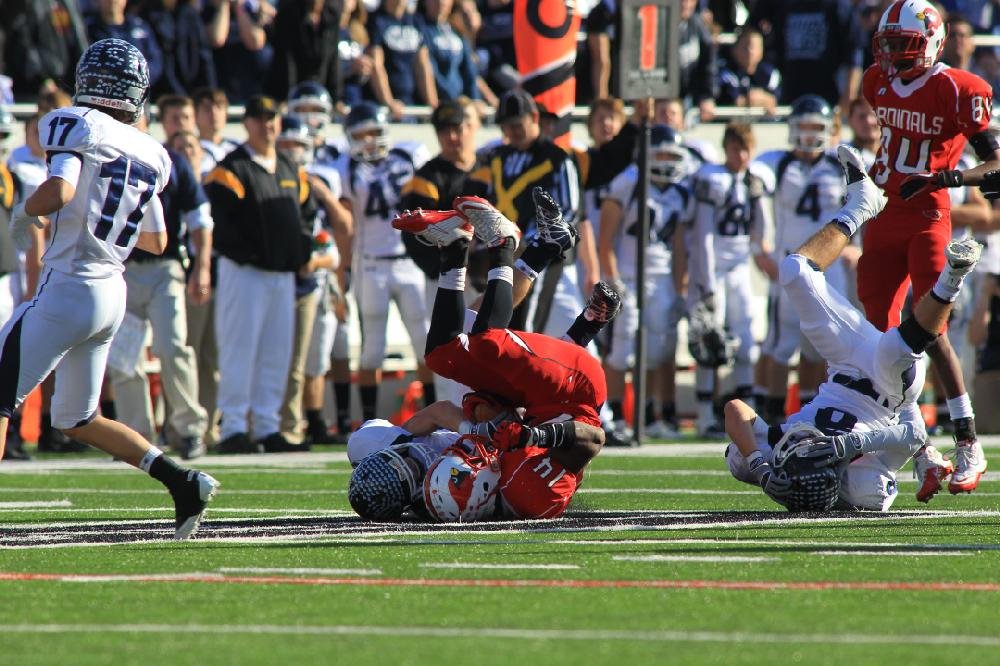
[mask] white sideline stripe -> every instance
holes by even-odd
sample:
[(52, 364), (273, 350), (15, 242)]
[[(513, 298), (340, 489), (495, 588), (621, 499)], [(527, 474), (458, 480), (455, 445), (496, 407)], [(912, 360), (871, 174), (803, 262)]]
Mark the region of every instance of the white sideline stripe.
[(958, 551), (921, 551), (907, 552), (895, 550), (817, 550), (811, 552), (816, 555), (827, 556), (844, 556), (848, 557), (863, 556), (873, 556), (884, 557), (888, 556), (905, 557), (948, 556), (965, 556), (971, 554), (968, 550), (964, 552)]
[(379, 576), (383, 573), (381, 569), (373, 568), (366, 569), (338, 568), (264, 568), (242, 567), (220, 567), (217, 572), (224, 573), (274, 574), (298, 575), (340, 576), (345, 575), (368, 576)]
[(617, 561), (640, 562), (698, 562), (731, 563), (772, 562), (781, 560), (777, 557), (763, 556), (696, 555), (680, 555), (654, 554), (652, 555), (616, 555), (611, 558)]
[(488, 563), (466, 562), (429, 562), (418, 565), (422, 568), (443, 569), (465, 569), (488, 570), (492, 569), (501, 570), (578, 570), (581, 566), (570, 564), (540, 564), (525, 563), (521, 564), (513, 563)]
[(70, 507), (74, 505), (68, 500), (59, 500), (55, 501), (20, 501), (0, 502), (0, 510), (19, 510), (27, 508), (41, 508)]
[(180, 636), (191, 633), (223, 635), (228, 634), (309, 635), (323, 636), (352, 635), (440, 638), (499, 638), (503, 639), (597, 641), (617, 640), (674, 643), (691, 642), (695, 643), (838, 644), (905, 645), (919, 644), (926, 645), (992, 647), (1000, 647), (1000, 637), (981, 635), (927, 634), (867, 634), (775, 633), (657, 630), (574, 630), (479, 627), (382, 626), (346, 625), (305, 626), (301, 625), (209, 625), (187, 624), (96, 624), (9, 624), (4, 627), (4, 633), (40, 634), (87, 633), (175, 634)]

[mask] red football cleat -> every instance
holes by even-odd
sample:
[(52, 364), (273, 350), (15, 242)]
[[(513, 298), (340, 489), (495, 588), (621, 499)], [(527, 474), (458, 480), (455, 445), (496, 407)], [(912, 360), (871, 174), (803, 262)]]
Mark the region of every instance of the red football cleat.
[(438, 211), (427, 211), (420, 209), (405, 211), (397, 215), (392, 222), (392, 226), (396, 229), (413, 233), (420, 240), (428, 245), (443, 247), (457, 240), (471, 240), (473, 233), (473, 228), (465, 218), (454, 210)]

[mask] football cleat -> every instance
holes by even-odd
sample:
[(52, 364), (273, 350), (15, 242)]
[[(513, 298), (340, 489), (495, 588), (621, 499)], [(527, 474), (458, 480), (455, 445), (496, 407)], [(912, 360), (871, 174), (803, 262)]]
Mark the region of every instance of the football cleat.
[(645, 435), (650, 438), (655, 439), (677, 439), (680, 435), (679, 431), (672, 425), (662, 420), (657, 420), (647, 426), (645, 430)]
[(536, 212), (537, 240), (532, 242), (540, 242), (558, 247), (561, 255), (573, 248), (577, 241), (577, 231), (565, 221), (560, 206), (547, 191), (537, 186), (532, 189), (532, 194)]
[(605, 436), (605, 446), (612, 447), (633, 447), (637, 445), (634, 436), (634, 431), (629, 427), (624, 419), (619, 419), (608, 425), (604, 428)]
[(209, 475), (197, 470), (187, 470), (185, 480), (169, 489), (175, 505), (175, 540), (186, 540), (195, 534), (199, 527), (207, 505), (216, 494), (220, 485), (218, 481)]
[(412, 211), (405, 211), (397, 215), (392, 222), (392, 226), (396, 229), (413, 233), (422, 242), (430, 246), (444, 247), (458, 240), (470, 241), (473, 235), (473, 228), (464, 217), (454, 210), (440, 211), (426, 211), (418, 208)]
[(606, 282), (600, 280), (595, 286), (585, 309), (584, 316), (591, 321), (597, 321), (603, 323), (610, 322), (620, 312), (622, 305), (621, 296)]
[(982, 246), (974, 237), (967, 237), (949, 243), (945, 250), (945, 257), (948, 264), (948, 269), (952, 276), (957, 279), (963, 277), (972, 271), (982, 254)]
[(921, 502), (928, 502), (940, 491), (942, 482), (953, 472), (953, 466), (933, 445), (925, 445), (914, 457), (914, 474), (920, 486), (916, 494), (916, 499)]
[(879, 214), (888, 202), (883, 192), (866, 173), (863, 159), (855, 148), (841, 144), (837, 149), (838, 156), (847, 178), (847, 200), (843, 207), (833, 217), (840, 221), (854, 233), (866, 222)]
[(977, 488), (979, 482), (987, 467), (987, 462), (981, 445), (978, 440), (973, 439), (957, 442), (954, 459), (955, 460), (954, 471), (948, 486), (949, 493), (955, 494), (962, 492), (970, 493)]
[(454, 209), (472, 225), (476, 238), (489, 247), (501, 245), (508, 238), (513, 238), (516, 244), (520, 237), (521, 233), (518, 227), (485, 199), (473, 196), (461, 196), (455, 198), (453, 202)]

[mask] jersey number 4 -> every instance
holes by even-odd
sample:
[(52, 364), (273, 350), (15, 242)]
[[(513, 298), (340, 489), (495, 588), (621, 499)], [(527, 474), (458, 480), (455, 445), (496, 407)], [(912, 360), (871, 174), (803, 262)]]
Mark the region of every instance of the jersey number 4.
[[(101, 165), (100, 177), (110, 181), (100, 217), (92, 232), (97, 239), (104, 241), (115, 227), (123, 199), (130, 204), (134, 200), (138, 200), (125, 219), (123, 228), (113, 243), (120, 247), (127, 247), (131, 238), (138, 230), (146, 206), (154, 193), (157, 180), (155, 170), (138, 162), (134, 162), (122, 155), (114, 160)], [(145, 188), (136, 195), (130, 190), (138, 188), (140, 182), (145, 184)]]

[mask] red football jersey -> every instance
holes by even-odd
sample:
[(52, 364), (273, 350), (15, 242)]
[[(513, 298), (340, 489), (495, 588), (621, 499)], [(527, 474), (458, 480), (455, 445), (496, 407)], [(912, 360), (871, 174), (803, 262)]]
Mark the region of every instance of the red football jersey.
[(889, 198), (889, 205), (922, 209), (950, 209), (950, 200), (947, 188), (919, 195), (905, 202), (899, 195), (900, 184), (908, 175), (954, 169), (969, 137), (988, 130), (992, 105), (992, 89), (984, 80), (969, 72), (938, 63), (909, 83), (897, 77), (890, 80), (877, 64), (869, 67), (863, 76), (863, 95), (875, 111), (881, 131), (881, 144), (870, 174), (874, 181), (883, 188)]

